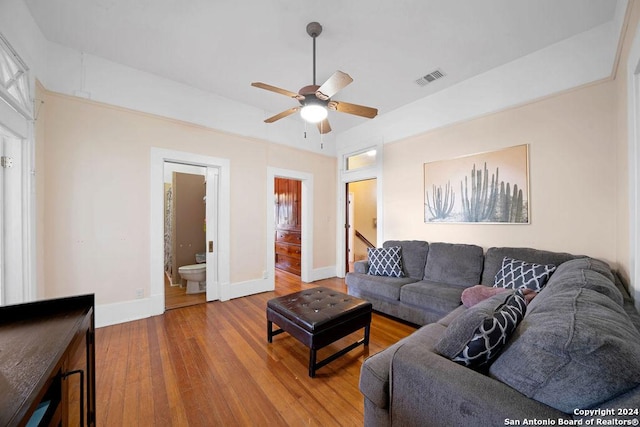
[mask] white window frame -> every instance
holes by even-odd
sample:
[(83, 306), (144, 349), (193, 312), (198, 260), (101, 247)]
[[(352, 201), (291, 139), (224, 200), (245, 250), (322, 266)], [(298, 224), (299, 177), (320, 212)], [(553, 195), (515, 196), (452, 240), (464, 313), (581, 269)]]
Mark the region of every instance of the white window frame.
[[(0, 78), (0, 98), (6, 102), (21, 115), (28, 120), (33, 120), (33, 106), (31, 94), (31, 86), (29, 69), (17, 53), (11, 46), (4, 36), (0, 32), (0, 68), (4, 63), (7, 68), (10, 64), (17, 69), (6, 82)], [(17, 96), (10, 92), (12, 88), (17, 89)]]

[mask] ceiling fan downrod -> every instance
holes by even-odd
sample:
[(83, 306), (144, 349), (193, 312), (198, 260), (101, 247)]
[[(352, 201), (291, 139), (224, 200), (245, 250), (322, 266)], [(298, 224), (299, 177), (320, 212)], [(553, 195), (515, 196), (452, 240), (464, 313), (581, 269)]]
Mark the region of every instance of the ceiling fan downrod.
[(313, 40), (313, 85), (316, 86), (316, 38), (321, 34), (322, 30), (322, 26), (317, 22), (312, 22), (307, 25), (306, 30), (309, 36), (311, 36)]

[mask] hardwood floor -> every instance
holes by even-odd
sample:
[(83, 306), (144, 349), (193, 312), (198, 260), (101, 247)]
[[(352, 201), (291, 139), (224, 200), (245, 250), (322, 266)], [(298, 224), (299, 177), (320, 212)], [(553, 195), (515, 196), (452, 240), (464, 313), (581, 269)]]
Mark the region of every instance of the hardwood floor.
[(206, 303), (206, 293), (186, 294), (186, 287), (173, 286), (165, 280), (165, 310), (184, 307), (192, 305)]
[[(180, 308), (192, 305), (206, 303), (206, 293), (188, 294), (186, 292), (186, 287), (177, 285), (171, 283), (166, 274), (165, 275), (164, 289), (165, 293), (165, 310)], [(276, 268), (276, 274), (284, 271)]]
[[(364, 358), (385, 348), (413, 332), (415, 328), (374, 313), (369, 346), (357, 348), (317, 371), (315, 379), (307, 376), (309, 349), (285, 333), (275, 337), (272, 344), (267, 344), (265, 308), (267, 299), (316, 286), (324, 286), (345, 292), (344, 279), (329, 279), (309, 284), (300, 283), (299, 277), (280, 271), (276, 275), (277, 290), (223, 302), (218, 301), (171, 310), (160, 316), (97, 329), (96, 337), (97, 425), (112, 426), (288, 426), (363, 425), (363, 399), (358, 389), (359, 371)], [(322, 358), (363, 336), (359, 331), (320, 351), (318, 357)]]

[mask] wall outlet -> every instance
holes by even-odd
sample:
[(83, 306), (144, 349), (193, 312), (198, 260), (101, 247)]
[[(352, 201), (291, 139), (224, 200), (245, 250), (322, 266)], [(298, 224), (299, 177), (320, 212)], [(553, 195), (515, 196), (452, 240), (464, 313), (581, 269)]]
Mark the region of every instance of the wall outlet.
[(138, 288), (140, 289), (136, 289), (136, 299), (140, 299), (144, 298), (144, 289)]

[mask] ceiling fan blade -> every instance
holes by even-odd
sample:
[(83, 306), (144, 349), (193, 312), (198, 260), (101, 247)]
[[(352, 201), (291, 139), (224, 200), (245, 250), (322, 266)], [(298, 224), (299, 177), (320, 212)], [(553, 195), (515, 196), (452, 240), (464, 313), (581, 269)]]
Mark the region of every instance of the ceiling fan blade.
[(325, 100), (329, 99), (339, 91), (354, 81), (349, 75), (345, 73), (340, 71), (336, 71), (327, 81), (320, 86), (316, 92), (316, 96), (320, 99)]
[(264, 120), (265, 123), (272, 123), (280, 119), (288, 116), (300, 110), (301, 107), (294, 107), (273, 116)]
[(330, 101), (328, 104), (328, 108), (332, 110), (340, 112), (359, 116), (367, 118), (373, 118), (377, 115), (378, 111), (376, 108), (368, 107), (355, 104), (348, 103), (340, 101)]
[(323, 121), (317, 123), (318, 130), (319, 130), (321, 134), (325, 134), (331, 132), (331, 130), (332, 130), (330, 125), (328, 119), (324, 119)]
[(293, 98), (297, 98), (299, 95), (296, 93), (283, 89), (270, 85), (260, 82), (252, 82), (251, 86), (267, 90), (274, 92)]

